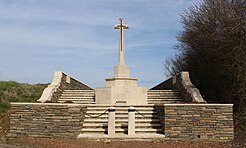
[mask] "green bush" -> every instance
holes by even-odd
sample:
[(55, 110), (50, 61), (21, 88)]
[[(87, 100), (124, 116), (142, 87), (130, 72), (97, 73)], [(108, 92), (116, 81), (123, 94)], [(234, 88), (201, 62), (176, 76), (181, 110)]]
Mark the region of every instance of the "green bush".
[(2, 102), (4, 103), (0, 103), (0, 113), (4, 113), (5, 112), (10, 108), (10, 104), (6, 102)]

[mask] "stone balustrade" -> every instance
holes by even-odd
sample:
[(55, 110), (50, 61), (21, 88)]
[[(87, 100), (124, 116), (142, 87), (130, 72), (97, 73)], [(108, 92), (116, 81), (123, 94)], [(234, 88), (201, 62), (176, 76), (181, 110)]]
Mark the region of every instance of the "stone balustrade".
[(42, 95), (39, 100), (36, 101), (41, 102), (43, 103), (46, 102), (58, 102), (59, 99), (61, 95), (64, 90), (93, 90), (93, 89), (77, 80), (69, 76), (63, 72), (61, 71), (56, 71), (54, 75), (54, 77), (52, 83), (43, 91)]
[(185, 102), (202, 103), (206, 103), (206, 102), (202, 97), (199, 90), (193, 85), (191, 81), (189, 76), (189, 72), (186, 72), (184, 71), (179, 73), (165, 81), (150, 89), (153, 90), (160, 90), (171, 89), (175, 89), (179, 91), (181, 95)]

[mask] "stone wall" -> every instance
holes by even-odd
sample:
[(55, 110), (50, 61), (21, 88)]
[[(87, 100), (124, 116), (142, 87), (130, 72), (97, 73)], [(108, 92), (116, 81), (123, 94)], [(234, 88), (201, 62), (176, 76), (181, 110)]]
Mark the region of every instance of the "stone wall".
[[(165, 140), (184, 140), (199, 141), (197, 140), (206, 141), (217, 141), (221, 142), (226, 141), (232, 141), (234, 137), (233, 120), (233, 104), (164, 104), (164, 105), (155, 106), (162, 125), (163, 132), (165, 135)], [(80, 104), (69, 104), (47, 103), (11, 103), (10, 128), (9, 137), (29, 136), (40, 137), (71, 137), (75, 138), (79, 135), (83, 125), (87, 108), (87, 107)]]
[(164, 104), (164, 112), (162, 120), (164, 133), (165, 133), (165, 138), (171, 140), (190, 140), (221, 141), (232, 141), (234, 137), (233, 120), (233, 109), (232, 104)]
[(176, 89), (172, 82), (172, 78), (170, 78), (161, 83), (157, 85), (150, 89), (151, 90), (172, 90)]
[(59, 71), (56, 71), (54, 75), (54, 77), (52, 83), (44, 90), (42, 95), (39, 100), (36, 101), (41, 102), (48, 102), (46, 101), (53, 102), (57, 102), (59, 99), (61, 95), (64, 90), (93, 90), (92, 88), (73, 78), (69, 76), (63, 72)]
[(37, 137), (72, 137), (76, 138), (81, 131), (84, 120), (87, 107), (76, 104), (71, 104), (39, 103), (11, 103), (10, 127), (9, 137), (13, 138), (16, 137), (25, 135)]

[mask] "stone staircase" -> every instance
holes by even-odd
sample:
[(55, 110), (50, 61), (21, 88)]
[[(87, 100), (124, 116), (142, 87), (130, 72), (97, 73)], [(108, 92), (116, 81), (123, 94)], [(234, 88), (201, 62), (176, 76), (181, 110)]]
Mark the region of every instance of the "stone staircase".
[(163, 104), (180, 103), (184, 103), (184, 100), (182, 99), (180, 94), (178, 90), (148, 90), (147, 97), (148, 104)]
[[(147, 97), (148, 104), (161, 104), (180, 103), (184, 103), (184, 100), (182, 99), (180, 94), (179, 91), (175, 90), (148, 90)], [(58, 102), (62, 103), (69, 102), (77, 103), (82, 104), (95, 104), (95, 90), (64, 90)]]
[[(136, 134), (151, 134), (162, 133), (162, 127), (157, 111), (153, 105), (147, 105), (145, 106), (134, 106), (137, 110), (135, 114), (135, 122)], [(109, 106), (104, 105), (91, 105), (89, 106), (88, 106), (82, 130), (81, 129), (81, 134), (107, 134), (108, 122), (108, 113), (106, 112)], [(115, 108), (115, 128), (116, 134), (127, 134), (128, 130), (128, 110), (129, 106), (114, 106)]]
[(69, 102), (77, 103), (82, 104), (95, 104), (95, 90), (64, 90), (58, 102), (62, 103)]

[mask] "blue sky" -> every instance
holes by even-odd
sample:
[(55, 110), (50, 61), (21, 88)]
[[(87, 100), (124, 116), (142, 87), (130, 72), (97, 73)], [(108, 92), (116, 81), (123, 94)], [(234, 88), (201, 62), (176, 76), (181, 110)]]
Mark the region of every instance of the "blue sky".
[(118, 30), (114, 30), (113, 26), (119, 23), (119, 17), (125, 18), (125, 23), (129, 25), (129, 29), (125, 31), (125, 59), (126, 63), (131, 69), (131, 76), (137, 78), (139, 86), (151, 87), (166, 79), (165, 75), (164, 62), (165, 58), (169, 57), (176, 52), (172, 49), (176, 42), (176, 37), (181, 29), (180, 19), (180, 15), (184, 10), (193, 5), (198, 0), (0, 0), (0, 80), (11, 80), (28, 83), (47, 83), (52, 81), (53, 77), (54, 71), (62, 71), (92, 87), (104, 86), (106, 78), (113, 77), (113, 67), (118, 64)]

